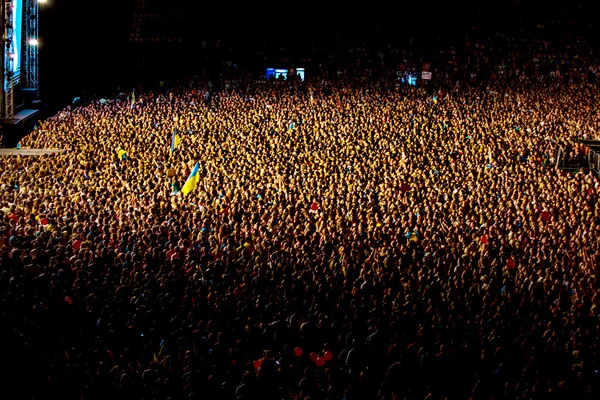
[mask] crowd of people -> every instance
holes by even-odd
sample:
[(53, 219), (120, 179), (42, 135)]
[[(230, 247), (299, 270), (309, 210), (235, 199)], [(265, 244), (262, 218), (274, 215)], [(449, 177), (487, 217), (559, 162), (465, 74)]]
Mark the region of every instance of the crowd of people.
[[(561, 399), (596, 399), (600, 394), (599, 358), (600, 218), (598, 177), (586, 169), (570, 174), (554, 167), (557, 147), (569, 148), (577, 157), (577, 138), (593, 138), (599, 127), (597, 86), (575, 81), (560, 84), (524, 83), (487, 87), (449, 86), (433, 91), (387, 85), (363, 79), (349, 83), (345, 78), (282, 85), (263, 83), (208, 95), (198, 90), (137, 94), (135, 101), (111, 101), (66, 109), (40, 124), (21, 144), (23, 148), (65, 149), (43, 157), (2, 157), (0, 196), (0, 350), (4, 398), (153, 399)], [(196, 162), (199, 166), (198, 184), (188, 195), (181, 191)], [(180, 143), (172, 147), (175, 129)]]

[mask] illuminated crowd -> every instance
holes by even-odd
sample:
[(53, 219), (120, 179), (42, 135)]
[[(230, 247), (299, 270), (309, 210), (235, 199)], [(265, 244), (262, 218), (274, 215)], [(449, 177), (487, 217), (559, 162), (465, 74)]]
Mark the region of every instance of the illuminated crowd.
[[(600, 397), (598, 371), (600, 260), (600, 181), (591, 171), (565, 172), (555, 167), (557, 148), (572, 148), (572, 158), (586, 158), (574, 139), (594, 137), (599, 128), (595, 85), (514, 85), (500, 90), (465, 87), (430, 91), (365, 84), (331, 85), (325, 91), (317, 81), (304, 85), (256, 84), (244, 92), (224, 91), (205, 98), (203, 90), (137, 94), (135, 101), (111, 101), (67, 109), (44, 121), (21, 144), (22, 148), (66, 149), (64, 153), (35, 157), (1, 157), (0, 270), (0, 338), (4, 360), (12, 360), (2, 377), (25, 382), (8, 395), (25, 398), (142, 399), (592, 399)], [(197, 183), (187, 195), (181, 192), (197, 162)]]

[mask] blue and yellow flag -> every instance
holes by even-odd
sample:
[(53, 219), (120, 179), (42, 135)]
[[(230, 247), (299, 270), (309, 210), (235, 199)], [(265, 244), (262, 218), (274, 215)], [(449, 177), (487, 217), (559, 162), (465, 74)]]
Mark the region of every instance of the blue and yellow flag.
[(184, 185), (181, 190), (181, 192), (185, 195), (186, 195), (190, 192), (195, 189), (199, 181), (199, 165), (200, 164), (196, 163), (192, 171)]
[(121, 161), (122, 160), (126, 159), (126, 151), (122, 149), (119, 149), (118, 152), (118, 157)]
[(132, 109), (135, 105), (136, 101), (135, 94), (135, 89), (132, 93), (131, 98), (131, 105), (130, 105)]
[(172, 137), (172, 141), (170, 149), (171, 156), (175, 151), (175, 150), (178, 146), (180, 142), (180, 137), (178, 136), (178, 132), (177, 128), (175, 128)]

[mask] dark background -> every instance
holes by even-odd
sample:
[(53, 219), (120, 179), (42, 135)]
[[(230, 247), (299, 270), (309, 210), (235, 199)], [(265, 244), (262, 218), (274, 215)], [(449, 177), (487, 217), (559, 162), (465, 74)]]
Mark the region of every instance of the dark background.
[[(556, 0), (510, 1), (495, 2), (470, 0), (461, 2), (398, 2), (368, 1), (357, 7), (348, 2), (333, 5), (315, 1), (293, 2), (279, 4), (246, 2), (242, 4), (178, 0), (146, 0), (147, 10), (136, 9), (137, 0), (105, 0), (100, 1), (54, 0), (43, 6), (40, 16), (40, 85), (42, 99), (51, 106), (59, 107), (69, 103), (76, 96), (110, 96), (119, 86), (127, 92), (137, 85), (192, 76), (203, 72), (216, 75), (224, 61), (233, 61), (240, 67), (257, 73), (271, 60), (287, 52), (292, 59), (308, 54), (319, 57), (338, 42), (365, 43), (373, 50), (391, 43), (420, 55), (463, 43), (466, 37), (485, 37), (497, 32), (526, 36), (532, 34), (558, 39), (571, 35), (598, 37), (598, 12), (591, 2), (561, 2)], [(131, 41), (136, 15), (145, 12), (155, 16), (138, 21), (143, 35), (161, 39), (174, 38), (171, 42), (140, 43)], [(221, 41), (217, 50), (213, 44)]]
[(116, 78), (123, 67), (123, 49), (135, 1), (127, 0), (78, 1), (73, 0), (53, 0), (48, 4), (40, 5), (40, 40), (40, 93), (42, 100), (52, 105), (59, 105), (72, 100), (74, 96), (86, 91), (99, 91)]

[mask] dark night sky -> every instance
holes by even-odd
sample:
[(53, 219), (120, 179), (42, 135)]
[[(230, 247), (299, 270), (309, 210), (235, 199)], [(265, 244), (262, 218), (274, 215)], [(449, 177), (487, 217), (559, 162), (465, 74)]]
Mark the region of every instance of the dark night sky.
[[(160, 7), (171, 15), (168, 22), (184, 42), (154, 56), (172, 67), (173, 73), (194, 68), (194, 60), (202, 51), (199, 43), (208, 39), (222, 39), (250, 50), (267, 38), (284, 46), (300, 41), (330, 42), (336, 32), (346, 37), (376, 41), (383, 39), (401, 42), (411, 35), (424, 46), (435, 42), (444, 32), (448, 38), (454, 33), (463, 32), (473, 25), (479, 25), (485, 30), (493, 32), (507, 27), (528, 29), (541, 20), (556, 19), (567, 20), (576, 18), (581, 22), (572, 28), (585, 29), (588, 23), (596, 21), (598, 17), (589, 4), (582, 7), (556, 0), (506, 1), (499, 7), (486, 1), (446, 2), (436, 6), (434, 2), (386, 2), (377, 0), (363, 3), (363, 7), (353, 7), (350, 2), (334, 5), (311, 0), (271, 6), (247, 3), (237, 6), (223, 2), (208, 3), (201, 1), (172, 0), (158, 1)], [(126, 39), (130, 31), (136, 0), (110, 0), (92, 1), (70, 0), (51, 0), (50, 4), (43, 7), (40, 24), (40, 38), (43, 44), (40, 50), (41, 91), (43, 99), (50, 102), (62, 102), (86, 88), (91, 92), (101, 93), (132, 76), (142, 76), (146, 71), (126, 69), (136, 53)], [(173, 11), (180, 11), (176, 17)]]
[[(120, 52), (124, 42), (126, 29), (130, 21), (131, 8), (123, 6), (133, 1), (127, 0), (77, 1), (73, 0), (51, 0), (50, 4), (43, 6), (40, 15), (40, 40), (42, 44), (40, 48), (40, 87), (42, 97), (47, 101), (72, 97), (73, 93), (97, 82), (104, 81), (112, 72), (112, 67), (119, 64), (118, 57), (111, 57), (115, 47)], [(120, 12), (116, 12), (117, 4), (121, 4)]]

